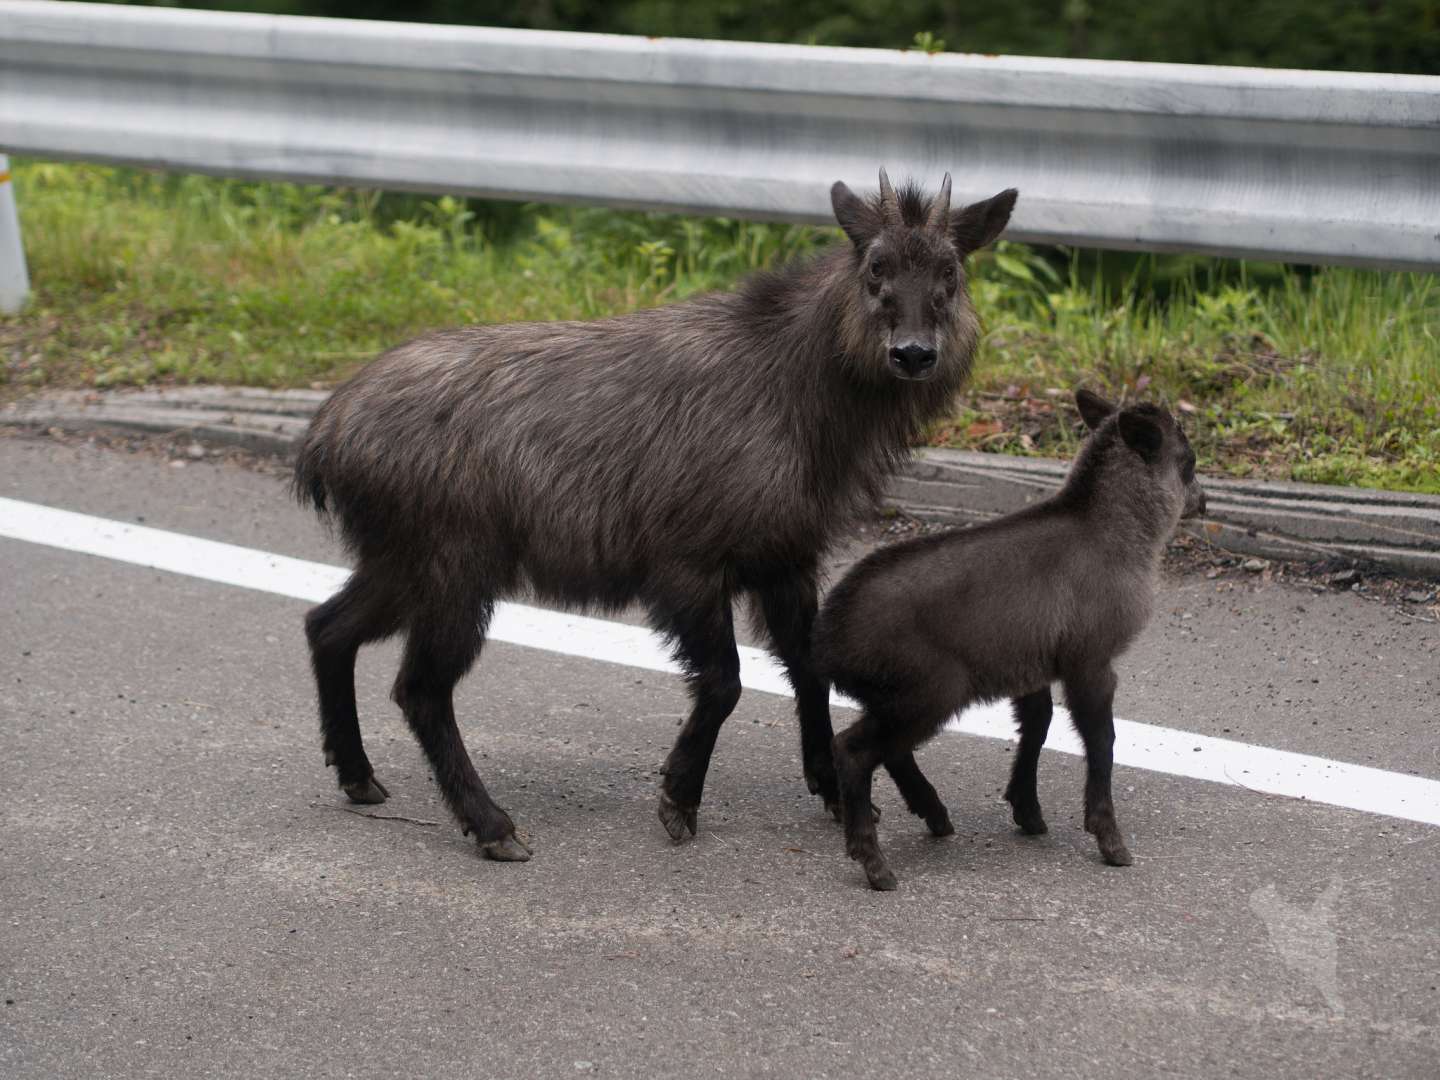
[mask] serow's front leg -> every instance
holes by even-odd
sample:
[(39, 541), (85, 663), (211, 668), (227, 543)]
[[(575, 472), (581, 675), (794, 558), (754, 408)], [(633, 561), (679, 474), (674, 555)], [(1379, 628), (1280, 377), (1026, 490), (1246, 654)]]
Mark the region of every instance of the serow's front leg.
[(719, 597), (704, 607), (683, 609), (678, 606), (663, 614), (657, 613), (657, 623), (675, 638), (678, 658), (686, 674), (692, 698), (692, 709), (666, 761), (658, 811), (660, 820), (673, 841), (698, 833), (698, 810), (708, 769), (721, 726), (735, 708), (741, 693), (738, 654), (734, 638), (731, 607), (727, 598)]
[(1117, 680), (1114, 670), (1107, 666), (1103, 672), (1065, 680), (1066, 697), (1075, 726), (1086, 747), (1087, 775), (1084, 800), (1085, 828), (1096, 837), (1104, 862), (1116, 866), (1132, 865), (1133, 860), (1124, 843), (1115, 816), (1112, 793), (1113, 749), (1114, 739), (1113, 698)]

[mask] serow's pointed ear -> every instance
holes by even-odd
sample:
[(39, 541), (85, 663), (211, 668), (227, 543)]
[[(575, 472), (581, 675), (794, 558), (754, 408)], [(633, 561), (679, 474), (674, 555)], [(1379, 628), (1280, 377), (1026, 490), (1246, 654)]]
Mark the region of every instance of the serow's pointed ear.
[(952, 212), (950, 216), (950, 236), (963, 256), (991, 244), (1007, 226), (1018, 196), (1018, 191), (1012, 188), (1004, 191), (987, 200), (973, 204)]
[(837, 222), (857, 249), (864, 249), (880, 233), (881, 221), (871, 206), (858, 196), (843, 181), (837, 181), (831, 188), (832, 206)]
[(1164, 441), (1164, 434), (1159, 424), (1153, 417), (1128, 409), (1120, 412), (1118, 425), (1122, 438), (1128, 447), (1134, 450), (1148, 463), (1152, 464), (1157, 461)]
[(1115, 411), (1115, 406), (1100, 396), (1083, 388), (1076, 391), (1075, 399), (1077, 407), (1084, 422), (1089, 430), (1094, 430)]

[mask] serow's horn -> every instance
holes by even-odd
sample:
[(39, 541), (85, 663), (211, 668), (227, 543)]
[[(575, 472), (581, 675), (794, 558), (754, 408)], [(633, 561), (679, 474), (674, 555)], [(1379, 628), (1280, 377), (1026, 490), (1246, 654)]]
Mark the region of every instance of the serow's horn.
[(899, 225), (901, 216), (897, 196), (884, 168), (882, 167), (879, 172), (879, 180), (881, 200), (880, 205), (881, 214), (886, 223), (890, 225)]
[(932, 204), (927, 223), (927, 229), (944, 234), (948, 229), (949, 216), (951, 197), (951, 175), (947, 172), (944, 177), (939, 193)]

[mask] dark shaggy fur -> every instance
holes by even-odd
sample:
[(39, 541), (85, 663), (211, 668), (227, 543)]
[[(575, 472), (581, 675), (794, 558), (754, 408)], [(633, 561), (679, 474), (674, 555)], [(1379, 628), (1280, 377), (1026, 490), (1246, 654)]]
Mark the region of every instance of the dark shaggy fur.
[(740, 694), (731, 600), (747, 592), (796, 692), (807, 781), (832, 807), (837, 800), (826, 686), (812, 671), (809, 655), (819, 559), (839, 529), (870, 503), (923, 425), (943, 411), (969, 371), (979, 329), (963, 283), (962, 256), (999, 234), (1010, 214), (1014, 191), (950, 214), (947, 180), (943, 207), (910, 189), (865, 202), (838, 183), (831, 195), (852, 243), (803, 264), (751, 278), (737, 291), (594, 322), (482, 326), (432, 334), (390, 351), (336, 390), (319, 410), (299, 451), (294, 484), (299, 497), (333, 516), (358, 565), (345, 589), (307, 616), (326, 756), (351, 799), (373, 803), (386, 797), (363, 750), (355, 709), (352, 668), (360, 645), (402, 631), (408, 638), (394, 692), (454, 813), (492, 858), (526, 859), (510, 818), (487, 795), (463, 746), (451, 706), (451, 690), (478, 656), (496, 599), (525, 593), (559, 605), (613, 608), (639, 601), (688, 674), (694, 707), (667, 762), (659, 813), (672, 837), (692, 833), (716, 735)]
[(879, 550), (856, 565), (829, 595), (817, 624), (814, 647), (817, 670), (863, 707), (861, 719), (834, 739), (848, 854), (862, 863), (872, 887), (889, 890), (897, 884), (879, 848), (869, 799), (873, 770), (888, 764), (912, 813), (924, 818), (935, 836), (953, 832), (947, 810), (910, 755), (953, 714), (972, 703), (1012, 697), (1021, 740), (1007, 794), (1017, 823), (1027, 834), (1046, 831), (1036, 792), (1036, 764), (1051, 721), (1051, 684), (1060, 681), (1088, 756), (1084, 822), (1109, 864), (1130, 864), (1111, 801), (1113, 662), (1148, 621), (1163, 548), (1181, 517), (1204, 513), (1204, 495), (1194, 475), (1194, 455), (1173, 417), (1150, 404), (1117, 410), (1083, 390), (1076, 399), (1092, 431), (1059, 493), (1039, 505), (971, 529), (927, 536)]

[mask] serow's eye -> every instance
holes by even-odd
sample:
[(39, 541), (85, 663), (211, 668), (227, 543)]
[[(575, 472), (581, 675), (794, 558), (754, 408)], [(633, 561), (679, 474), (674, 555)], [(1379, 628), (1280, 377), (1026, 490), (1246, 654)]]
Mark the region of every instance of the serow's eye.
[(877, 259), (870, 264), (870, 274), (872, 278), (879, 279), (885, 275), (886, 269), (884, 261)]
[(957, 277), (957, 271), (953, 265), (947, 265), (942, 272), (943, 279), (946, 285), (953, 285)]

